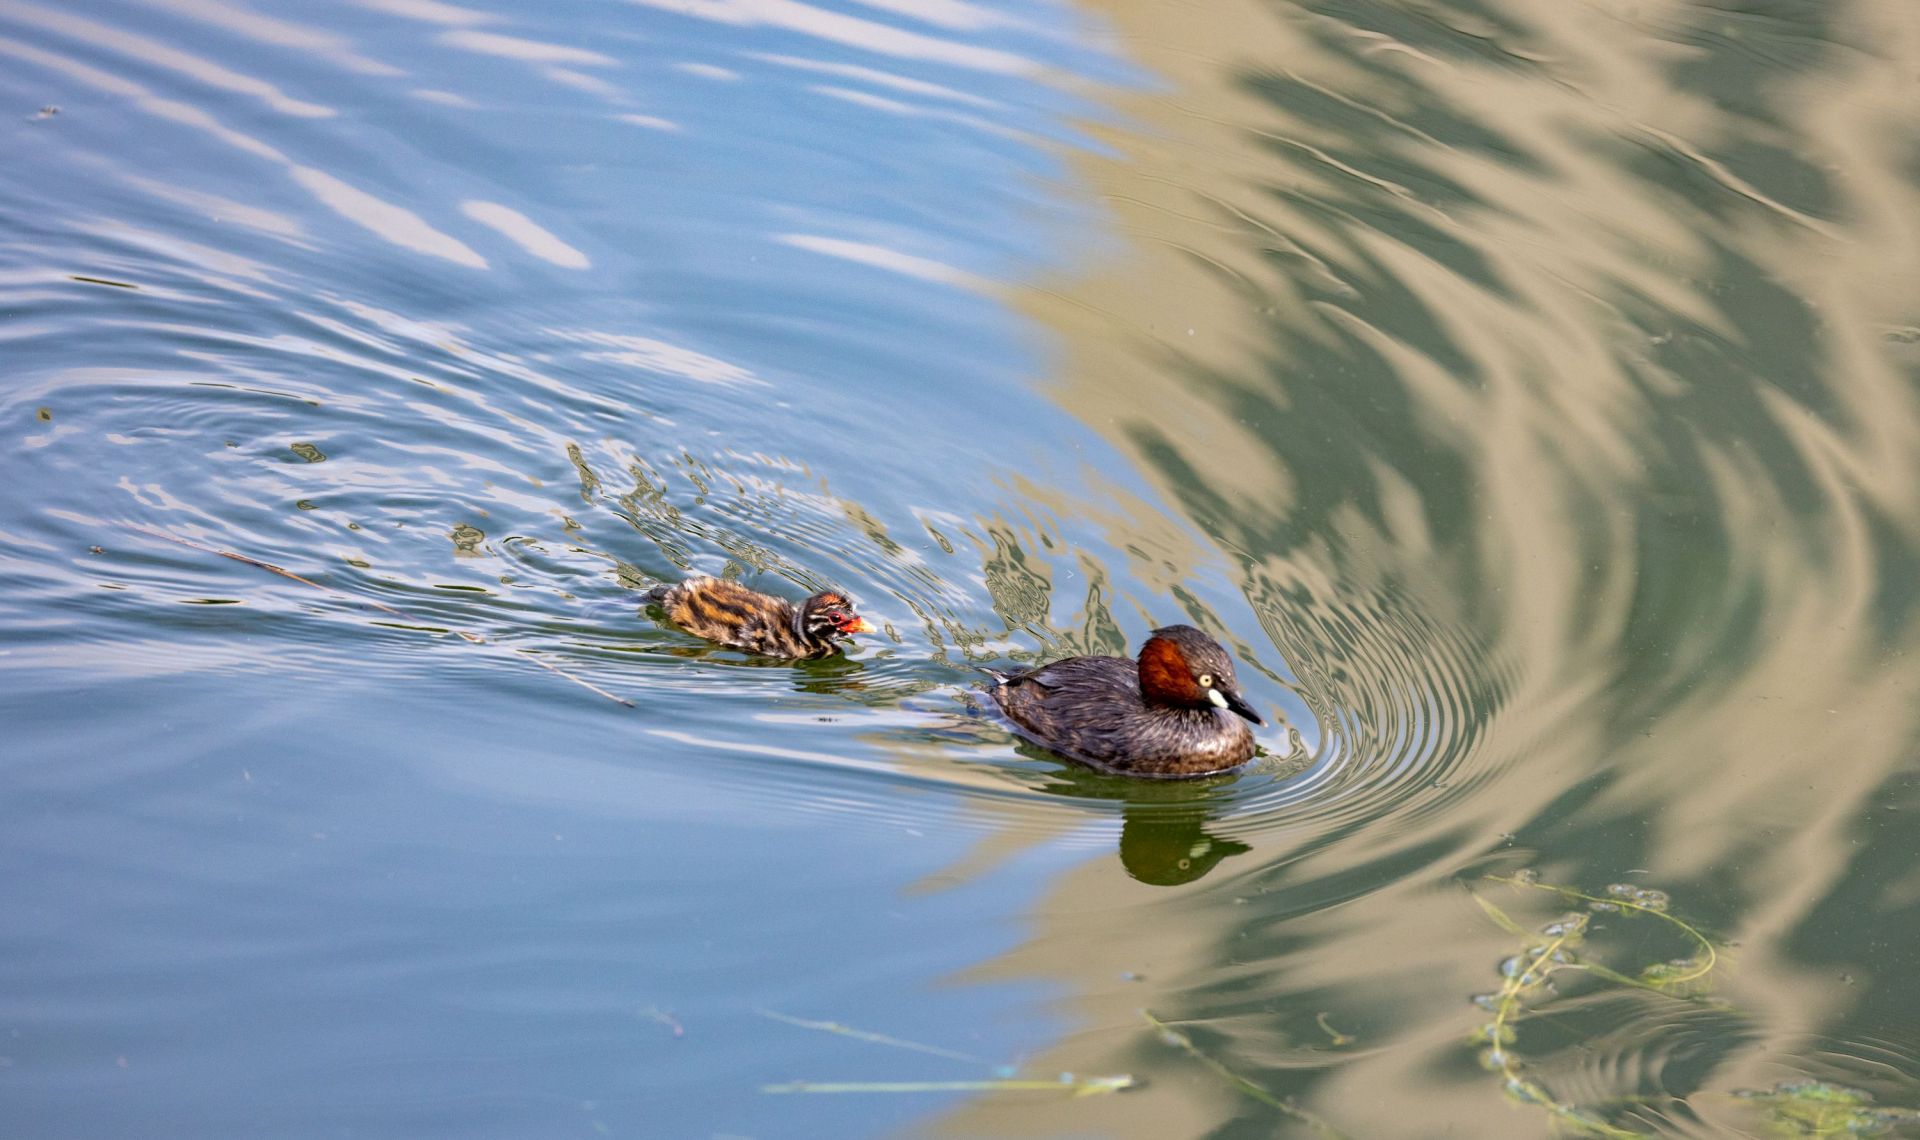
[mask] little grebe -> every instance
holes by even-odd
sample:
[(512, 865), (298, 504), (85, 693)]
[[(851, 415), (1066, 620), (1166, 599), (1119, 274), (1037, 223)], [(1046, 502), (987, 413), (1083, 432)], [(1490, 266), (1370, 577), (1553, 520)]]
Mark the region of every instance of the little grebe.
[(669, 618), (686, 631), (715, 642), (770, 657), (799, 659), (829, 655), (838, 648), (836, 639), (872, 631), (874, 627), (853, 612), (851, 601), (843, 594), (831, 590), (814, 593), (799, 606), (722, 579), (702, 576), (652, 588), (646, 595), (649, 601), (663, 605)]
[(1067, 757), (1118, 774), (1163, 778), (1186, 778), (1220, 773), (1243, 765), (1254, 755), (1255, 743), (1249, 727), (1228, 715), (1229, 710), (1256, 724), (1265, 723), (1238, 692), (1232, 659), (1221, 645), (1193, 626), (1175, 625), (1154, 630), (1135, 661), (1109, 656), (1074, 657), (1018, 673), (996, 674), (991, 696), (1028, 740)]

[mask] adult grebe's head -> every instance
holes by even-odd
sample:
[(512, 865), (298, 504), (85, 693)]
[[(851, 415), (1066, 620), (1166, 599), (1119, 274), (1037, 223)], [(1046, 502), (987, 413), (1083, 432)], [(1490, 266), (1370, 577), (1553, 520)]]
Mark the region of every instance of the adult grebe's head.
[(1154, 630), (1140, 651), (1138, 664), (1141, 693), (1146, 703), (1189, 708), (1212, 707), (1229, 710), (1259, 726), (1265, 723), (1239, 692), (1232, 659), (1220, 644), (1201, 631), (1188, 625), (1173, 625)]

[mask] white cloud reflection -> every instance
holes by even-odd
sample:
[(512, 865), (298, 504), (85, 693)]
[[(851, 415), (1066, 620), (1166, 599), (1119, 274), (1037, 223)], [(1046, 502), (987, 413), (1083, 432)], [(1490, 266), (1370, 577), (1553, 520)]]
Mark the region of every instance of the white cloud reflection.
[(581, 251), (571, 246), (520, 212), (501, 204), (479, 200), (470, 200), (462, 204), (462, 211), (469, 218), (495, 229), (532, 255), (564, 268), (583, 270), (590, 267), (590, 259)]
[(974, 274), (939, 261), (904, 253), (874, 244), (807, 234), (788, 233), (775, 235), (775, 240), (786, 245), (890, 271), (918, 279), (954, 285), (976, 291), (987, 291), (991, 282)]
[(576, 342), (604, 346), (605, 351), (594, 351), (583, 354), (586, 359), (606, 362), (679, 377), (697, 382), (725, 386), (743, 386), (764, 387), (768, 383), (743, 367), (688, 349), (652, 338), (587, 330), (548, 329), (553, 336)]
[(613, 57), (591, 50), (495, 33), (467, 30), (445, 32), (438, 38), (447, 45), (476, 53), (537, 63), (556, 65), (612, 67), (619, 63)]
[(832, 42), (897, 57), (930, 61), (981, 71), (1008, 74), (1028, 74), (1041, 70), (1035, 61), (1011, 52), (965, 44), (803, 4), (793, 0), (630, 0), (641, 5), (699, 19), (741, 27), (773, 27)]
[(354, 0), (362, 7), (409, 19), (446, 26), (461, 27), (497, 22), (500, 17), (491, 14), (460, 7), (437, 0)]

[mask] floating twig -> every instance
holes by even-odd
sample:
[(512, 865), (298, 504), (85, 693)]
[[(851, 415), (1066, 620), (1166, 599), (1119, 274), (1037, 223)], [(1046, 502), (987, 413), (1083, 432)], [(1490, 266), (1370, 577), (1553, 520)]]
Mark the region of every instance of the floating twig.
[[(1003, 1075), (992, 1079), (898, 1082), (835, 1082), (799, 1081), (761, 1086), (760, 1092), (772, 1094), (811, 1093), (904, 1093), (1030, 1091), (1066, 1091), (1078, 1097), (1123, 1091), (1136, 1085), (1136, 1080), (1128, 1074), (1083, 1078), (1065, 1072), (1053, 1078), (1024, 1078), (1013, 1076), (1014, 1066), (994, 1067)], [(830, 1033), (872, 1043), (990, 1067), (992, 1062), (968, 1054), (855, 1028), (837, 1022), (802, 1019), (763, 1008), (758, 1011), (764, 1017), (801, 1028)]]
[[(202, 552), (230, 559), (296, 581), (340, 599), (373, 608), (419, 626), (425, 626), (420, 620), (404, 611), (381, 602), (352, 595), (271, 563), (239, 553), (205, 545), (156, 529), (133, 524), (126, 524), (131, 530)], [(568, 681), (627, 708), (635, 707), (633, 703), (543, 658), (532, 650), (502, 646), (515, 654)], [(472, 644), (492, 644), (482, 635), (462, 630), (451, 630), (455, 635)]]
[(1069, 1091), (1075, 1098), (1123, 1091), (1136, 1085), (1135, 1079), (1128, 1075), (1076, 1079), (1070, 1074), (1063, 1074), (1057, 1079), (1005, 1079), (908, 1082), (821, 1082), (801, 1081), (761, 1086), (760, 1091), (767, 1094), (900, 1093), (1027, 1091)]
[(1352, 1044), (1357, 1039), (1351, 1035), (1339, 1031), (1332, 1026), (1327, 1013), (1321, 1012), (1316, 1015), (1316, 1024), (1329, 1036), (1331, 1046), (1337, 1048)]
[(1164, 1040), (1177, 1046), (1242, 1093), (1306, 1125), (1320, 1135), (1341, 1140), (1346, 1140), (1345, 1135), (1318, 1116), (1296, 1105), (1290, 1100), (1284, 1100), (1246, 1078), (1241, 1076), (1205, 1053), (1187, 1037), (1148, 1011), (1140, 1010), (1141, 1017), (1157, 1030)]
[(644, 1016), (669, 1028), (674, 1038), (682, 1038), (685, 1034), (685, 1028), (674, 1016), (656, 1006), (643, 1011)]
[(993, 1063), (979, 1057), (937, 1046), (923, 1044), (851, 1027), (837, 1022), (807, 1020), (766, 1009), (757, 1010), (761, 1016), (790, 1025), (848, 1037), (869, 1042), (975, 1064), (988, 1065)]

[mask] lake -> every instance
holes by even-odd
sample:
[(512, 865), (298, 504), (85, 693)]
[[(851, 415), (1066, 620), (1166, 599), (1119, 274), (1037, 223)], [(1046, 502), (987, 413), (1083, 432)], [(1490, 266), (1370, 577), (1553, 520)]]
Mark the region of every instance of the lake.
[[(1297, 4), (900, 0), (353, 0), (0, 0), (0, 884), (0, 1126), (17, 1137), (1400, 1137), (1920, 1135), (1920, 28), (1910, 1), (1302, 0)], [(1219, 637), (1267, 726), (1250, 769), (1196, 782), (1133, 781), (1082, 770), (1016, 739), (981, 696), (985, 670), (1085, 653), (1131, 655), (1152, 628), (1183, 621)], [(836, 586), (878, 627), (843, 655), (793, 665), (708, 646), (649, 614), (643, 591), (699, 572), (791, 597)]]

